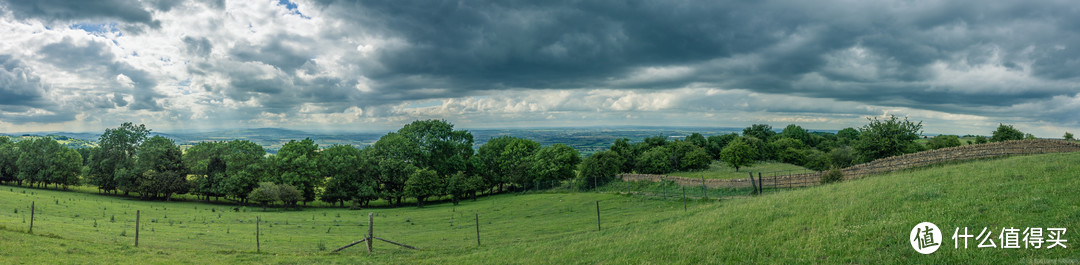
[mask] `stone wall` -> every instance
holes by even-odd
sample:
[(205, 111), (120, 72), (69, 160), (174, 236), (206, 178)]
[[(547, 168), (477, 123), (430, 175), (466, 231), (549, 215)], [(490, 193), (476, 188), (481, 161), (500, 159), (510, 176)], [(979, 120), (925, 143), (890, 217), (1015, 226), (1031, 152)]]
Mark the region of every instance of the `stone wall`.
[[(869, 162), (842, 169), (845, 179), (855, 179), (869, 175), (931, 165), (940, 163), (1010, 155), (1074, 152), (1080, 151), (1080, 143), (1074, 141), (1042, 139), (1019, 140), (953, 147), (926, 151), (879, 159)], [(708, 188), (750, 188), (751, 184), (748, 172), (746, 178), (732, 179), (697, 179), (662, 175), (642, 174), (619, 174), (620, 178), (625, 181), (672, 181), (684, 186), (701, 186), (703, 181)], [(819, 183), (821, 172), (790, 174), (779, 176), (763, 176), (762, 180), (766, 188), (779, 188), (813, 186)]]

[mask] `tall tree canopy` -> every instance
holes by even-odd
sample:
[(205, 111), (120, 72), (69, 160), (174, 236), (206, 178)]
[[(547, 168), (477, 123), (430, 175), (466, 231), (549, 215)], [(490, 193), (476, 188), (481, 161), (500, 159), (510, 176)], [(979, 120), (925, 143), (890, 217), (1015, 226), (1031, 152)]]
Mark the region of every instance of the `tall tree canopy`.
[(871, 161), (876, 159), (910, 153), (918, 151), (920, 146), (914, 141), (918, 139), (922, 129), (922, 122), (914, 123), (905, 118), (901, 120), (894, 115), (890, 115), (890, 118), (885, 120), (873, 119), (868, 118), (869, 123), (860, 128), (859, 140), (855, 144), (855, 148), (860, 154), (863, 161)]
[(89, 172), (91, 184), (98, 186), (99, 190), (110, 191), (119, 189), (127, 193), (138, 188), (136, 182), (138, 175), (134, 167), (136, 153), (139, 146), (147, 137), (151, 131), (141, 124), (137, 126), (127, 121), (118, 127), (108, 129), (100, 136), (98, 144), (100, 148), (92, 157)]
[(454, 125), (442, 120), (419, 120), (411, 123), (398, 130), (399, 134), (409, 139), (420, 147), (416, 163), (417, 167), (433, 169), (440, 177), (447, 178), (456, 172), (467, 170), (466, 163), (473, 154), (473, 135), (465, 130), (453, 130)]
[(349, 145), (334, 145), (320, 152), (318, 166), (322, 176), (328, 178), (324, 190), (320, 196), (320, 200), (331, 203), (337, 203), (341, 205), (348, 201), (354, 201), (365, 207), (369, 201), (379, 198), (377, 192), (376, 169), (372, 164), (370, 156), (370, 149), (361, 150)]
[(320, 174), (317, 163), (319, 154), (317, 145), (310, 138), (306, 138), (301, 141), (291, 140), (280, 149), (277, 154), (271, 157), (269, 162), (272, 167), (272, 173), (267, 179), (277, 184), (286, 184), (294, 186), (301, 191), (304, 203), (312, 201), (316, 198), (316, 188), (322, 185), (323, 178)]
[(173, 194), (186, 194), (190, 189), (190, 185), (187, 180), (187, 171), (183, 163), (182, 153), (179, 147), (171, 140), (161, 136), (153, 136), (142, 143), (137, 152), (136, 172), (140, 175), (136, 180), (137, 190), (144, 197), (162, 197), (169, 200)]

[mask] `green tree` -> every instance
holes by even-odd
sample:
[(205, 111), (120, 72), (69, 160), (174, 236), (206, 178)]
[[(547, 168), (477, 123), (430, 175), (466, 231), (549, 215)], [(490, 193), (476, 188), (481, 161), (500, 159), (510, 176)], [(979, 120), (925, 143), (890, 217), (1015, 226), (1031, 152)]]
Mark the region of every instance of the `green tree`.
[(755, 156), (754, 154), (755, 150), (741, 138), (737, 138), (726, 146), (721, 152), (721, 159), (726, 162), (729, 166), (734, 167), (737, 173), (740, 167), (748, 166), (752, 164)]
[(408, 179), (405, 184), (405, 196), (417, 198), (418, 206), (422, 206), (425, 199), (429, 197), (437, 196), (442, 194), (442, 189), (445, 185), (440, 178), (435, 170), (428, 169), (416, 169), (413, 173), (409, 175)]
[(666, 136), (660, 135), (648, 137), (643, 140), (644, 147), (642, 151), (646, 151), (653, 148), (667, 145), (669, 143)]
[(451, 200), (454, 205), (458, 205), (463, 198), (467, 197), (469, 192), (473, 190), (470, 188), (468, 181), (469, 176), (464, 172), (459, 171), (448, 178), (446, 182), (445, 192), (451, 197)]
[(466, 163), (473, 154), (473, 136), (468, 130), (453, 130), (454, 125), (444, 120), (417, 120), (398, 130), (399, 134), (408, 138), (418, 145), (420, 150), (415, 164), (419, 167), (425, 167), (435, 170), (439, 176), (445, 178), (459, 171), (463, 171), (467, 169)]
[(914, 141), (918, 139), (922, 129), (922, 122), (914, 123), (905, 118), (900, 121), (895, 115), (891, 115), (889, 119), (885, 120), (873, 119), (868, 118), (869, 123), (860, 128), (860, 135), (859, 140), (855, 143), (855, 147), (864, 161), (870, 161), (881, 158), (894, 156), (918, 151), (921, 147)]
[(305, 204), (316, 199), (316, 190), (322, 186), (323, 178), (320, 174), (318, 167), (318, 145), (308, 137), (301, 141), (290, 140), (288, 143), (284, 144), (277, 154), (271, 157), (269, 163), (273, 168), (273, 172), (269, 179), (273, 182), (279, 184), (286, 184), (294, 186), (302, 192), (303, 200)]
[(222, 150), (221, 155), (225, 165), (225, 173), (216, 193), (223, 194), (226, 196), (230, 196), (243, 203), (246, 202), (247, 195), (253, 190), (257, 188), (259, 184), (260, 177), (266, 175), (267, 171), (265, 155), (265, 149), (251, 141), (243, 140), (233, 140), (226, 143)]
[(212, 197), (220, 197), (226, 195), (221, 192), (222, 188), (221, 186), (226, 176), (227, 167), (224, 157), (226, 142), (201, 142), (184, 150), (182, 157), (183, 163), (188, 170), (190, 174), (194, 175), (194, 180), (192, 184), (192, 192), (206, 197), (207, 202)]
[(141, 178), (136, 179), (137, 191), (145, 198), (162, 196), (168, 201), (173, 194), (186, 194), (190, 189), (190, 185), (186, 179), (187, 171), (183, 163), (182, 153), (179, 147), (171, 140), (161, 136), (153, 136), (142, 143), (137, 151), (136, 172), (142, 172)]
[(756, 137), (750, 136), (740, 137), (746, 144), (750, 146), (753, 151), (749, 159), (756, 160), (766, 160), (770, 158), (770, 155), (766, 155), (770, 152), (767, 143), (763, 140)]
[(805, 157), (802, 166), (812, 170), (818, 171), (822, 171), (828, 169), (832, 163), (830, 155), (826, 153), (816, 149), (808, 149), (806, 150), (802, 150), (803, 157)]
[(1024, 139), (1036, 139), (1038, 138), (1033, 135), (1033, 134), (1028, 133), (1026, 134), (1025, 135)]
[(620, 172), (628, 173), (633, 171), (635, 166), (635, 159), (636, 155), (633, 147), (629, 144), (629, 139), (625, 138), (621, 138), (616, 140), (610, 148), (610, 150), (615, 152), (621, 156), (623, 163), (620, 168)]
[(790, 163), (800, 165), (804, 162), (805, 156), (800, 151), (807, 149), (809, 147), (802, 141), (797, 139), (782, 137), (778, 140), (776, 140), (767, 144), (768, 154), (769, 152), (768, 158), (776, 159), (786, 163)]
[(304, 199), (302, 192), (294, 186), (289, 184), (282, 184), (277, 186), (278, 190), (278, 197), (286, 207), (296, 207), (298, 201), (300, 201)]
[(993, 132), (990, 142), (998, 142), (1012, 140), (1021, 140), (1025, 137), (1024, 133), (1010, 125), (999, 124), (999, 127)]
[(671, 165), (671, 161), (672, 155), (671, 148), (662, 146), (657, 146), (643, 153), (639, 159), (637, 159), (637, 171), (641, 173), (650, 174), (663, 174), (673, 172), (673, 169)]
[(261, 182), (258, 184), (258, 188), (254, 189), (248, 194), (247, 199), (258, 203), (262, 205), (265, 212), (266, 208), (269, 204), (279, 200), (280, 196), (279, 189), (277, 185), (271, 182)]
[(670, 144), (671, 155), (670, 159), (671, 169), (678, 171), (685, 171), (698, 170), (708, 168), (711, 161), (711, 159), (704, 148), (685, 141), (675, 141)]
[(64, 190), (67, 190), (69, 186), (75, 186), (81, 184), (79, 176), (82, 172), (83, 164), (83, 160), (79, 152), (74, 149), (70, 149), (66, 147), (61, 147), (56, 159), (54, 166), (57, 170), (56, 174), (53, 175), (54, 178), (51, 182), (61, 185)]
[(104, 192), (120, 190), (126, 194), (139, 188), (136, 182), (139, 176), (135, 168), (135, 158), (138, 147), (149, 136), (150, 130), (141, 124), (137, 126), (128, 121), (116, 128), (106, 129), (99, 139), (98, 144), (101, 150), (92, 157), (94, 161), (90, 163), (90, 182)]
[(581, 188), (592, 189), (605, 184), (615, 179), (623, 162), (621, 156), (613, 151), (608, 150), (595, 153), (590, 156), (585, 158), (579, 166), (579, 176), (576, 182), (576, 187)]
[(530, 160), (531, 171), (531, 175), (535, 177), (537, 181), (550, 182), (568, 180), (574, 178), (574, 170), (581, 161), (578, 151), (564, 144), (555, 144), (550, 146), (541, 148), (535, 152)]
[(847, 146), (841, 146), (843, 147), (836, 148), (832, 150), (828, 153), (830, 161), (832, 165), (837, 167), (842, 168), (853, 166), (857, 159), (855, 152), (851, 147)]
[(31, 139), (23, 140), (17, 143), (19, 157), (16, 162), (18, 169), (17, 177), (21, 182), (25, 182), (33, 186), (36, 184), (47, 186), (55, 170), (52, 166), (55, 159), (52, 154), (57, 153), (61, 146), (50, 138), (39, 137)]
[(374, 160), (374, 165), (378, 173), (378, 181), (381, 187), (380, 192), (380, 197), (394, 202), (395, 205), (400, 204), (402, 198), (406, 196), (404, 192), (405, 184), (409, 177), (416, 169), (415, 160), (421, 151), (418, 145), (409, 138), (405, 137), (398, 133), (390, 133), (380, 138), (372, 147), (372, 156)]
[(798, 140), (807, 145), (814, 146), (811, 141), (811, 134), (806, 130), (799, 126), (794, 124), (790, 124), (784, 128), (780, 134), (780, 136), (784, 137)]
[(850, 145), (859, 139), (860, 133), (858, 130), (848, 127), (850, 128), (845, 128), (837, 132), (836, 136), (838, 141), (841, 145)]
[(730, 133), (731, 134), (716, 135), (708, 137), (708, 141), (709, 143), (707, 149), (708, 154), (714, 159), (720, 159), (720, 154), (723, 148), (727, 146), (728, 143), (739, 137), (738, 134)]
[(504, 184), (512, 183), (521, 185), (534, 181), (530, 175), (532, 155), (541, 148), (539, 144), (531, 140), (508, 136), (501, 136), (490, 140), (479, 148), (472, 163), (477, 173), (483, 177), (490, 186), (497, 186), (502, 189)]
[(977, 144), (983, 144), (988, 142), (988, 139), (984, 136), (983, 136), (979, 135), (981, 136), (976, 136), (975, 139), (974, 143)]
[(364, 151), (348, 145), (334, 145), (320, 152), (318, 167), (324, 176), (328, 178), (325, 188), (320, 196), (320, 200), (333, 204), (338, 203), (343, 206), (345, 201), (355, 201), (362, 206), (366, 206), (368, 202), (378, 198), (376, 175), (371, 173), (377, 169), (371, 164), (370, 151)]
[(954, 135), (939, 135), (930, 139), (927, 143), (927, 147), (931, 149), (939, 149), (943, 148), (961, 146), (962, 144), (958, 136)]
[(771, 126), (766, 124), (753, 124), (752, 126), (748, 127), (743, 130), (743, 136), (751, 136), (760, 139), (764, 141), (768, 141), (772, 136), (776, 135)]
[(706, 138), (702, 135), (699, 133), (692, 133), (692, 134), (686, 137), (685, 141), (699, 147), (704, 148), (708, 146), (708, 142)]
[(18, 180), (17, 175), (18, 171), (17, 162), (19, 155), (17, 151), (16, 144), (10, 140), (10, 138), (6, 136), (0, 136), (0, 183), (14, 182)]
[(1065, 132), (1064, 136), (1062, 137), (1066, 140), (1074, 140), (1074, 136), (1073, 134), (1069, 132)]

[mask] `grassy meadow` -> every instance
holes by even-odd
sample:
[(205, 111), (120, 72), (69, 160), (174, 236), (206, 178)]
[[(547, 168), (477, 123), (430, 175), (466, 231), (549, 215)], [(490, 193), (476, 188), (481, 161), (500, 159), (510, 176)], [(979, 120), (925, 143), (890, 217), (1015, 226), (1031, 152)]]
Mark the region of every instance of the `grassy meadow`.
[[(711, 202), (691, 201), (686, 212), (681, 201), (600, 193), (548, 193), (492, 196), (454, 206), (448, 203), (427, 206), (354, 210), (330, 208), (261, 212), (261, 208), (243, 207), (187, 202), (151, 202), (100, 195), (0, 186), (0, 263), (80, 263), (163, 264), (184, 263), (331, 264), (335, 263), (452, 264), (707, 264), (756, 263), (967, 264), (1080, 263), (1080, 225), (1080, 177), (1080, 152), (1012, 157), (951, 164), (897, 172), (823, 186)], [(985, 226), (996, 232), (1003, 227), (1066, 227), (1067, 248), (1041, 249), (976, 248), (973, 241), (968, 249), (953, 249), (952, 230), (964, 226), (977, 230)], [(913, 226), (923, 221), (936, 223), (944, 232), (942, 246), (937, 252), (926, 256), (912, 250), (908, 236)], [(374, 254), (367, 254), (362, 244), (332, 255), (330, 250), (363, 237), (367, 212), (375, 212), (375, 235), (422, 248), (414, 251), (376, 241)], [(143, 210), (140, 248), (133, 247), (134, 210)], [(31, 200), (39, 206), (33, 235), (25, 233)], [(262, 253), (255, 253), (254, 217), (262, 217)], [(481, 246), (476, 246), (474, 214), (480, 214)], [(600, 201), (602, 230), (596, 231), (595, 201)]]
[(738, 171), (734, 168), (721, 161), (714, 161), (710, 165), (708, 169), (697, 171), (688, 171), (669, 173), (664, 175), (693, 178), (720, 179), (748, 178), (748, 172), (779, 173), (783, 172), (798, 173), (812, 172), (813, 171), (797, 165), (773, 161), (756, 162), (748, 167), (741, 167)]

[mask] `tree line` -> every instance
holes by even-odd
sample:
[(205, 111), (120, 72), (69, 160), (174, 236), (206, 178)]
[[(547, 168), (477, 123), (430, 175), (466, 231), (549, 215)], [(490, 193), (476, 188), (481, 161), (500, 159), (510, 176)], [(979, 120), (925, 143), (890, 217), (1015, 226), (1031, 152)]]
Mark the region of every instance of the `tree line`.
[[(741, 135), (733, 133), (706, 137), (697, 133), (675, 141), (663, 136), (648, 137), (639, 142), (618, 138), (608, 149), (583, 158), (575, 149), (563, 144), (543, 146), (532, 140), (507, 136), (493, 138), (474, 150), (473, 134), (465, 130), (453, 130), (453, 124), (442, 120), (415, 121), (383, 136), (373, 144), (360, 148), (349, 145), (332, 145), (321, 149), (312, 139), (290, 140), (272, 156), (256, 143), (244, 140), (200, 142), (183, 151), (173, 140), (160, 136), (150, 136), (150, 128), (129, 123), (105, 130), (94, 148), (70, 149), (45, 136), (16, 142), (0, 136), (0, 182), (67, 188), (72, 185), (89, 184), (104, 192), (150, 199), (169, 199), (178, 194), (192, 194), (202, 200), (222, 199), (265, 204), (280, 202), (289, 206), (318, 200), (343, 206), (347, 203), (363, 206), (381, 199), (398, 206), (407, 198), (414, 198), (419, 205), (432, 198), (448, 198), (453, 202), (522, 187), (538, 187), (572, 179), (577, 188), (593, 188), (612, 180), (620, 173), (640, 173), (659, 174), (707, 169), (714, 160), (722, 161), (737, 169), (761, 161), (780, 161), (818, 170), (843, 167), (880, 158), (925, 150), (961, 145), (958, 135), (940, 135), (928, 140), (925, 145), (915, 142), (920, 138), (922, 124), (891, 116), (887, 119), (868, 119), (869, 123), (859, 128), (846, 128), (834, 133), (812, 132), (792, 123), (778, 133), (769, 125), (755, 124), (744, 129)], [(1009, 125), (1001, 124), (990, 139), (978, 136), (973, 143), (1033, 138)]]
[(174, 141), (162, 136), (152, 136), (146, 126), (124, 123), (116, 128), (106, 129), (99, 139), (98, 146), (85, 149), (85, 163), (81, 153), (61, 146), (49, 137), (13, 143), (4, 137), (0, 145), (0, 181), (43, 185), (56, 184), (67, 186), (85, 183), (96, 187), (102, 192), (151, 199), (168, 199), (178, 194), (192, 194), (204, 200), (225, 199), (242, 203), (253, 202), (267, 204), (279, 201), (287, 205), (318, 200), (342, 206), (349, 202), (366, 207), (371, 201), (382, 199), (399, 206), (405, 198), (415, 198), (420, 205), (427, 199), (449, 197), (454, 203), (483, 194), (491, 194), (514, 188), (572, 179), (581, 160), (578, 151), (564, 144), (543, 146), (532, 140), (507, 136), (493, 138), (474, 151), (472, 134), (465, 130), (454, 130), (452, 124), (441, 120), (416, 121), (383, 136), (374, 144), (361, 148), (348, 145), (333, 145), (322, 149), (311, 139), (289, 141), (272, 156), (256, 143), (244, 140), (200, 142), (183, 151)]
[[(798, 165), (817, 171), (846, 167), (882, 158), (916, 152), (963, 145), (957, 135), (939, 135), (927, 140), (925, 145), (916, 141), (922, 137), (922, 122), (915, 122), (892, 116), (886, 119), (868, 118), (868, 123), (858, 128), (845, 128), (834, 133), (824, 132), (811, 132), (798, 125), (790, 124), (778, 133), (768, 124), (755, 124), (743, 129), (741, 135), (736, 133), (708, 136), (694, 133), (681, 140), (670, 140), (663, 136), (650, 137), (634, 144), (625, 138), (616, 140), (609, 148), (584, 159), (581, 170), (581, 177), (588, 180), (583, 184), (587, 186), (600, 185), (612, 180), (619, 173), (665, 174), (670, 172), (699, 170), (707, 168), (712, 161), (719, 160), (738, 170), (759, 161), (776, 161)], [(1000, 124), (989, 139), (983, 136), (974, 136), (975, 140), (969, 144), (1025, 139), (1035, 139), (1033, 135), (1021, 132), (1010, 125)], [(1065, 139), (1072, 140), (1074, 135), (1066, 132)]]

